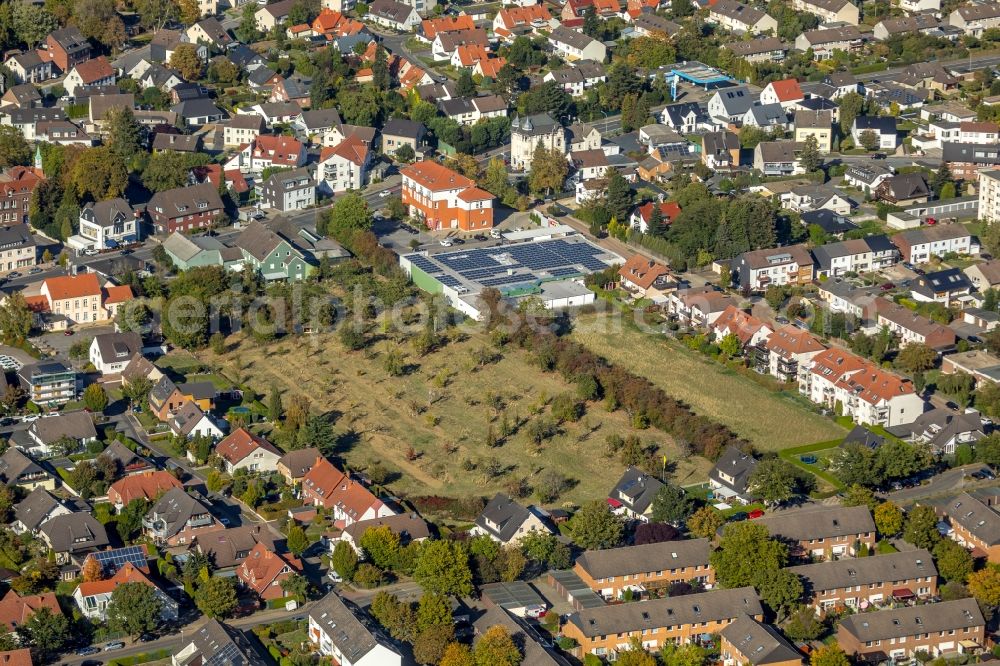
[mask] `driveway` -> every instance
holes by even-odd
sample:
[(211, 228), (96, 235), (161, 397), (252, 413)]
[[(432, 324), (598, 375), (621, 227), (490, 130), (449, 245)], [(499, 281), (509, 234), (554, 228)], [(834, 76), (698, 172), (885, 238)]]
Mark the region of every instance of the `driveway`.
[(33, 340), (41, 348), (51, 351), (61, 356), (68, 357), (69, 348), (81, 339), (91, 339), (100, 334), (114, 333), (114, 325), (102, 325), (80, 328), (76, 328), (74, 335), (66, 335), (61, 331), (46, 333)]
[(885, 498), (899, 505), (903, 505), (926, 499), (953, 494), (971, 488), (993, 486), (997, 485), (997, 481), (979, 480), (971, 478), (970, 474), (982, 470), (989, 470), (989, 467), (981, 463), (974, 463), (946, 471), (932, 478), (929, 483), (884, 494)]

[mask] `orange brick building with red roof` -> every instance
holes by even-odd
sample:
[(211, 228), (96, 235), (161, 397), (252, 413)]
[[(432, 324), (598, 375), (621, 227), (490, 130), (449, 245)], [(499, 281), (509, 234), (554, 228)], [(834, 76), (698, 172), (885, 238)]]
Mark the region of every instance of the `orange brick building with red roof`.
[(411, 215), (422, 219), (429, 230), (445, 230), (454, 229), (468, 232), (493, 228), (493, 195), (477, 187), (474, 181), (435, 162), (429, 161), (419, 161), (402, 169), (402, 203), (408, 207)]
[(45, 179), (41, 170), (30, 167), (17, 166), (12, 168), (0, 175), (0, 225), (9, 226), (14, 224), (25, 223), (29, 222), (29, 208), (32, 195), (36, 186)]
[(253, 591), (263, 600), (269, 600), (284, 597), (285, 593), (281, 586), (281, 582), (302, 571), (302, 561), (290, 554), (280, 554), (268, 549), (263, 543), (257, 543), (238, 567), (235, 574), (245, 587)]

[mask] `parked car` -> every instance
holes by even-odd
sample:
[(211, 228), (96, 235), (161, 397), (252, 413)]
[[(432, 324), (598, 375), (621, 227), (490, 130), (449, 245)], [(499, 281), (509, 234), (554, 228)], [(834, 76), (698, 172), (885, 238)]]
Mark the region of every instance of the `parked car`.
[(748, 513), (748, 518), (751, 520), (760, 518), (764, 516), (765, 512), (761, 509), (755, 509)]
[(879, 287), (883, 291), (889, 291), (895, 288), (895, 284), (890, 282), (883, 284)]
[(477, 234), (473, 236), (473, 239), (477, 241), (486, 241), (487, 237), (481, 234)]
[(43, 268), (35, 267), (31, 269), (28, 272), (29, 275), (34, 275), (43, 272)]
[(932, 226), (937, 224), (937, 219), (933, 217), (927, 217), (925, 221), (926, 225)]
[(16, 279), (22, 277), (22, 273), (16, 271), (9, 273), (7, 277), (10, 279)]
[(490, 232), (490, 236), (495, 239), (498, 239), (502, 237), (501, 231), (497, 228), (493, 228)]
[(70, 336), (74, 335), (74, 331), (70, 329), (66, 329), (64, 332), (65, 337), (66, 336)]
[(379, 198), (383, 198), (387, 197), (391, 195), (391, 191), (389, 190), (384, 190), (379, 193)]
[(748, 519), (748, 513), (741, 511), (735, 513), (730, 516), (728, 520), (731, 522), (736, 522), (743, 521)]
[(453, 244), (452, 240), (448, 238), (444, 238), (440, 240), (440, 245), (444, 247), (451, 247)]
[(545, 614), (546, 610), (545, 606), (542, 604), (538, 604), (527, 607), (525, 610), (525, 616), (536, 619), (541, 617)]
[(875, 153), (872, 155), (872, 159), (877, 160), (883, 160), (887, 158), (886, 154), (882, 153)]
[(91, 646), (87, 646), (81, 648), (76, 651), (76, 655), (81, 656), (86, 656), (99, 653), (100, 649), (96, 647)]
[(116, 641), (109, 643), (104, 647), (104, 651), (112, 651), (122, 649), (125, 647), (125, 643), (121, 641)]

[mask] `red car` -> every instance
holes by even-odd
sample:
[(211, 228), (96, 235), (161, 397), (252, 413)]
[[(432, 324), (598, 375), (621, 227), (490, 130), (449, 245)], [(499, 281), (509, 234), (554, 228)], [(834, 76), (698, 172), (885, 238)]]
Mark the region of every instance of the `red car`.
[(748, 512), (748, 518), (752, 520), (753, 519), (761, 518), (765, 515), (764, 511), (760, 509), (756, 509)]
[(932, 217), (928, 217), (926, 220), (926, 224), (932, 226), (937, 224), (937, 222), (936, 218)]

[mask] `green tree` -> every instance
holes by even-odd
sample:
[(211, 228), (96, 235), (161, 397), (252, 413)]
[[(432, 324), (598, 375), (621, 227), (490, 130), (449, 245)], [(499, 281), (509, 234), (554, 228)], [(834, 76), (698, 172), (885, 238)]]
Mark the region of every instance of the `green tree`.
[(811, 134), (805, 140), (799, 159), (801, 166), (808, 172), (812, 172), (818, 169), (822, 163), (822, 158), (819, 151), (818, 142), (815, 136)]
[(335, 201), (327, 216), (326, 225), (327, 231), (369, 230), (373, 223), (373, 215), (367, 203), (360, 193), (355, 191), (349, 191), (338, 196)]
[(550, 193), (554, 190), (561, 191), (568, 172), (568, 164), (564, 155), (560, 151), (544, 149), (540, 141), (534, 152), (529, 173), (529, 186), (532, 191)]
[(118, 197), (123, 194), (128, 184), (128, 167), (121, 158), (111, 152), (107, 145), (86, 149), (75, 162), (70, 173), (70, 179), (75, 195), (81, 199), (100, 200)]
[(201, 78), (202, 72), (203, 64), (197, 53), (197, 49), (196, 45), (187, 43), (181, 43), (175, 48), (170, 58), (170, 64), (185, 80), (193, 82)]
[(750, 476), (749, 485), (753, 494), (770, 504), (776, 504), (784, 502), (812, 489), (810, 485), (811, 476), (807, 477), (797, 467), (786, 461), (776, 457), (762, 459), (758, 462)]
[(551, 569), (565, 569), (569, 567), (571, 562), (570, 552), (567, 545), (559, 541), (555, 535), (537, 531), (531, 531), (521, 539), (520, 543), (523, 553), (531, 560), (542, 564)]
[(842, 134), (849, 135), (853, 126), (854, 119), (862, 113), (865, 103), (865, 99), (858, 92), (850, 92), (843, 96), (838, 100), (839, 108), (839, 115)]
[(974, 598), (983, 606), (990, 608), (995, 608), (1000, 605), (1000, 565), (989, 563), (982, 569), (968, 575), (967, 588)]
[(6, 169), (10, 167), (30, 164), (32, 156), (32, 150), (21, 131), (11, 125), (0, 125), (0, 169)]
[(142, 528), (142, 520), (148, 512), (151, 506), (149, 501), (144, 498), (137, 498), (132, 500), (122, 508), (115, 522), (115, 527), (122, 540), (126, 542), (131, 542), (132, 538), (139, 533)]
[(437, 540), (427, 543), (422, 550), (413, 575), (414, 579), (426, 591), (442, 594), (469, 595), (472, 590), (472, 576), (468, 561), (468, 554), (462, 544), (454, 541)]
[(718, 548), (710, 556), (710, 561), (715, 570), (719, 583), (728, 588), (740, 587), (753, 584), (756, 576), (760, 571), (777, 570), (784, 566), (788, 559), (788, 547), (771, 537), (765, 526), (749, 521), (727, 524)]
[(899, 351), (895, 362), (896, 366), (906, 372), (913, 374), (932, 369), (937, 361), (937, 353), (925, 344), (913, 342), (907, 344)]
[(30, 48), (34, 48), (45, 39), (48, 34), (60, 27), (57, 19), (47, 10), (42, 6), (31, 3), (12, 3), (11, 25), (14, 35), (19, 41), (23, 42)]
[(401, 548), (400, 537), (387, 524), (365, 530), (360, 539), (360, 545), (367, 559), (380, 568), (387, 569), (393, 568), (399, 557)]
[(191, 154), (172, 151), (166, 151), (153, 154), (148, 157), (145, 166), (142, 171), (141, 179), (144, 186), (152, 192), (158, 192), (185, 186), (187, 182), (187, 175), (191, 168), (209, 163), (210, 157), (203, 153), (197, 153)]
[(273, 384), (270, 391), (268, 401), (268, 420), (275, 424), (279, 423), (283, 413), (283, 409), (280, 391), (279, 390), (276, 384)]
[(734, 358), (740, 355), (742, 351), (742, 343), (739, 338), (735, 333), (729, 332), (719, 342), (719, 351), (727, 358)]
[(102, 385), (97, 383), (93, 383), (86, 388), (83, 395), (83, 400), (85, 405), (91, 412), (100, 413), (108, 406), (108, 397)]
[(295, 521), (290, 518), (287, 528), (287, 547), (289, 551), (296, 555), (300, 555), (309, 547), (309, 541), (304, 529)]
[(877, 150), (880, 144), (880, 139), (878, 134), (872, 130), (863, 130), (858, 136), (859, 143), (865, 150), (872, 151)]
[(683, 489), (678, 486), (667, 483), (654, 495), (650, 520), (657, 523), (670, 523), (676, 525), (683, 523), (691, 514), (694, 510), (694, 505), (692, 500)]
[(416, 614), (416, 627), (418, 631), (423, 631), (433, 626), (444, 625), (452, 626), (452, 615), (451, 606), (446, 596), (435, 593), (424, 593), (420, 598)]
[[(708, 656), (707, 650), (696, 643), (688, 643), (680, 646), (669, 640), (666, 645), (660, 650), (660, 656), (665, 666), (702, 666), (706, 663)], [(630, 650), (630, 654), (636, 654), (635, 650)]]
[(104, 127), (107, 133), (107, 143), (112, 153), (127, 163), (143, 150), (142, 141), (142, 130), (138, 122), (135, 118), (131, 108), (122, 106), (109, 109), (105, 117)]
[(295, 573), (280, 581), (280, 585), (286, 596), (291, 596), (301, 603), (305, 602), (308, 596), (310, 585), (309, 581), (305, 576)]
[(624, 523), (621, 518), (613, 514), (605, 501), (595, 500), (583, 505), (572, 518), (569, 524), (569, 534), (576, 544), (585, 549), (603, 549), (612, 548), (620, 545), (624, 536)]
[[(857, 506), (867, 506), (869, 510), (874, 511), (878, 505), (878, 501), (871, 490), (857, 484), (853, 484), (845, 490), (841, 503), (844, 506), (850, 507)], [(902, 515), (900, 511), (899, 529), (902, 525)]]
[(132, 405), (144, 405), (152, 388), (152, 383), (148, 377), (141, 376), (129, 380), (128, 384), (123, 385), (122, 392), (125, 398), (129, 400)]
[(932, 549), (942, 537), (937, 529), (938, 518), (933, 508), (928, 506), (916, 506), (907, 513), (903, 535), (903, 539), (909, 543), (919, 548)]
[(193, 596), (195, 604), (199, 611), (209, 617), (217, 619), (227, 617), (237, 608), (238, 600), (235, 586), (230, 578), (212, 577), (198, 585)]
[(829, 644), (821, 647), (813, 651), (810, 656), (810, 666), (850, 666), (850, 661), (840, 646), (836, 644)]
[(348, 581), (352, 580), (357, 569), (358, 563), (358, 558), (356, 553), (352, 547), (345, 541), (337, 541), (331, 556), (331, 567), (344, 581)]
[(876, 507), (874, 511), (874, 520), (879, 534), (884, 537), (892, 537), (898, 534), (902, 531), (904, 523), (904, 515), (902, 511), (898, 506), (891, 502), (884, 502)]
[(788, 611), (800, 603), (804, 590), (802, 582), (796, 574), (786, 569), (763, 569), (754, 576), (753, 584), (762, 600), (782, 618)]
[(25, 340), (30, 332), (33, 324), (33, 315), (27, 304), (23, 295), (20, 291), (16, 291), (6, 297), (5, 301), (0, 306), (0, 331), (6, 344), (19, 344)]
[(933, 554), (939, 574), (948, 581), (955, 581), (964, 583), (973, 570), (974, 562), (970, 553), (963, 547), (953, 540), (945, 538), (940, 540), (934, 547)]
[(420, 664), (436, 664), (443, 663), (447, 649), (454, 639), (454, 626), (450, 623), (434, 625), (419, 632), (413, 642), (413, 649), (414, 659)]
[(463, 68), (459, 75), (456, 84), (456, 91), (458, 95), (463, 97), (474, 96), (476, 93), (477, 87), (472, 77), (471, 71), (465, 68)]
[(143, 583), (131, 582), (118, 585), (112, 593), (107, 609), (107, 622), (112, 629), (125, 633), (133, 639), (143, 633), (151, 631), (161, 624), (162, 600), (156, 595), (156, 589)]
[(473, 657), (475, 666), (518, 666), (522, 660), (521, 654), (505, 627), (501, 625), (495, 625), (486, 630), (473, 649)]
[(619, 220), (626, 220), (634, 204), (634, 193), (629, 183), (616, 169), (609, 167), (605, 174), (607, 181), (605, 206), (612, 218)]
[(63, 648), (71, 637), (68, 618), (61, 614), (55, 614), (47, 607), (41, 607), (33, 613), (27, 621), (18, 628), (18, 633), (22, 641), (32, 646), (39, 655), (44, 658), (57, 652)]
[(701, 538), (714, 538), (717, 532), (726, 522), (722, 514), (717, 510), (710, 506), (703, 506), (693, 513), (687, 520), (687, 526), (690, 532), (695, 536)]
[(380, 44), (376, 48), (375, 57), (372, 66), (373, 83), (379, 90), (386, 90), (390, 89), (391, 79), (388, 64), (388, 57), (385, 49)]
[(825, 628), (822, 622), (817, 618), (815, 610), (809, 606), (802, 606), (790, 615), (788, 620), (783, 629), (786, 636), (793, 641), (808, 641), (818, 639), (823, 633)]

